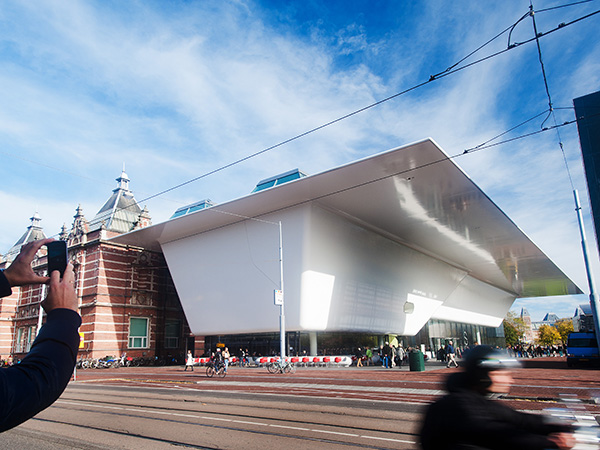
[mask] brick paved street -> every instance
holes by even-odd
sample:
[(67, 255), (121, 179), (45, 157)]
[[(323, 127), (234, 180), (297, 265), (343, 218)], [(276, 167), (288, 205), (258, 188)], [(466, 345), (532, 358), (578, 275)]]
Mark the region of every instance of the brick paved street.
[[(401, 369), (384, 369), (380, 366), (372, 367), (300, 367), (295, 374), (269, 374), (265, 368), (256, 367), (246, 368), (230, 367), (228, 375), (224, 378), (207, 378), (203, 367), (196, 367), (194, 372), (184, 371), (182, 366), (137, 367), (113, 369), (90, 369), (77, 371), (77, 383), (83, 384), (173, 386), (203, 390), (236, 392), (271, 393), (317, 397), (341, 397), (365, 400), (418, 403), (428, 403), (443, 393), (444, 380), (448, 374), (460, 369), (448, 369), (440, 362), (427, 362), (423, 372), (411, 372), (406, 366)], [(576, 398), (588, 412), (600, 417), (600, 370), (585, 368), (567, 368), (565, 358), (537, 358), (523, 361), (522, 368), (514, 371), (514, 384), (510, 392), (503, 400), (510, 403), (515, 408), (527, 410), (537, 410), (564, 406), (565, 399)]]

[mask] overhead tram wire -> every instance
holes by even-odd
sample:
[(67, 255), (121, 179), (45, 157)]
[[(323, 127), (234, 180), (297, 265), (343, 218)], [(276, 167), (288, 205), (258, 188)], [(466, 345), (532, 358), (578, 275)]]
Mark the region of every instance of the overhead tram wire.
[[(460, 153), (442, 158), (410, 168), (403, 169), (396, 172), (387, 174), (378, 178), (366, 181), (356, 184), (309, 199), (302, 200), (285, 207), (286, 209), (303, 205), (307, 203), (350, 191), (357, 188), (366, 186), (398, 176), (404, 175), (451, 160), (457, 159), (466, 155), (526, 138), (550, 131), (554, 129), (575, 123), (577, 121), (571, 120), (559, 125), (547, 127), (539, 130), (502, 141), (491, 144), (484, 145), (482, 144), (465, 150)], [(246, 216), (232, 213), (219, 209), (219, 204), (210, 208), (209, 211), (239, 217), (241, 222), (245, 220), (259, 221), (267, 223), (272, 223), (258, 218), (262, 215), (252, 216)], [(195, 233), (191, 235), (197, 235), (216, 230), (233, 224), (232, 223), (225, 225), (219, 225), (201, 232)], [(531, 121), (536, 117), (524, 122), (523, 123)], [(277, 212), (278, 210), (269, 212), (272, 213)], [(536, 115), (538, 116), (547, 112)]]
[[(566, 23), (562, 23), (555, 28), (524, 41), (511, 44), (504, 49), (481, 58), (464, 65), (458, 67), (456, 66), (503, 34), (512, 29), (522, 20), (523, 16), (515, 23), (460, 60), (443, 71), (429, 77), (429, 79), (404, 90), (361, 108), (347, 114), (273, 145), (224, 165), (201, 175), (142, 199), (136, 203), (142, 203), (155, 198), (231, 167), (292, 142), (368, 110), (406, 94), (442, 78), (446, 77), (507, 52), (517, 47), (534, 41), (540, 38), (600, 13), (599, 10)], [(125, 207), (121, 209), (126, 209), (129, 207)], [(524, 17), (527, 17), (528, 13)]]
[(547, 110), (546, 110), (536, 115), (505, 131), (486, 141), (471, 149), (464, 150), (463, 154), (464, 153), (469, 153), (474, 149), (483, 148), (487, 148), (486, 145), (487, 144), (505, 135), (526, 124), (547, 113)]
[[(466, 155), (527, 138), (559, 128), (576, 123), (576, 120), (566, 121), (561, 124), (544, 128), (508, 139), (494, 143), (489, 143), (492, 141), (548, 112), (543, 111), (506, 131), (476, 146), (465, 149), (460, 153), (436, 160), (431, 162), (392, 173), (376, 179), (370, 180), (335, 191), (327, 193), (315, 198), (298, 202), (287, 207), (299, 206), (311, 201), (318, 200), (341, 193), (381, 181), (386, 179), (416, 171), (450, 160), (454, 160)], [(233, 216), (241, 220), (237, 223), (247, 220), (259, 222), (271, 225), (277, 225), (277, 223), (259, 218), (259, 216), (248, 216), (219, 209), (219, 204), (210, 208), (211, 212)], [(221, 228), (222, 226), (217, 227), (206, 230), (199, 234)], [(600, 114), (595, 114), (589, 117), (594, 117)], [(556, 108), (559, 109), (572, 109), (570, 108)], [(49, 237), (55, 237), (59, 234), (57, 234)], [(126, 207), (120, 209), (123, 210), (128, 208)]]
[[(600, 13), (600, 9), (567, 23), (562, 23), (550, 30), (535, 37), (518, 43), (510, 44), (510, 36), (515, 27), (531, 13), (528, 13), (519, 18), (516, 22), (463, 58), (443, 71), (431, 76), (428, 80), (398, 93), (366, 106), (319, 126), (276, 144), (203, 174), (199, 176), (144, 198), (137, 202), (138, 204), (155, 198), (211, 175), (294, 141), (353, 116), (424, 86), (436, 80), (447, 76), (502, 54), (517, 47), (530, 42)], [(507, 48), (460, 67), (455, 67), (461, 63), (499, 37), (510, 30)], [(83, 178), (87, 178), (56, 167), (19, 157), (0, 151), (5, 154), (28, 162)], [(540, 10), (535, 12), (544, 12), (565, 7), (591, 2), (597, 0), (584, 0), (582, 1)]]
[[(595, 279), (590, 267), (585, 229), (583, 221), (582, 209), (580, 205), (578, 192), (574, 186), (559, 130), (556, 127), (558, 141), (569, 178), (574, 198), (575, 208), (581, 239), (582, 254), (589, 286), (589, 299), (592, 312), (593, 321), (596, 329), (600, 329), (600, 298), (596, 290)], [(547, 96), (551, 115), (556, 126), (556, 117), (553, 109), (551, 96), (543, 60), (540, 42), (534, 13), (532, 0), (530, 0), (530, 6), (532, 22), (537, 46), (539, 60), (545, 88)], [(600, 334), (596, 332), (596, 342), (600, 348)]]
[(567, 4), (541, 9), (536, 11), (537, 13), (550, 11), (560, 9), (567, 7), (574, 6), (595, 1), (597, 0), (582, 0), (580, 1), (579, 1)]
[[(530, 3), (530, 16), (531, 16), (534, 33), (536, 37), (536, 45), (538, 53), (538, 59), (540, 64), (545, 90), (548, 100), (549, 112), (547, 118), (542, 122), (541, 129), (545, 123), (551, 115), (555, 125), (557, 125), (556, 116), (554, 111), (552, 99), (542, 55), (541, 45), (539, 41), (536, 21), (532, 3)], [(559, 146), (561, 150), (566, 169), (572, 190), (575, 191), (575, 189), (572, 177), (566, 156), (559, 129), (556, 128)]]

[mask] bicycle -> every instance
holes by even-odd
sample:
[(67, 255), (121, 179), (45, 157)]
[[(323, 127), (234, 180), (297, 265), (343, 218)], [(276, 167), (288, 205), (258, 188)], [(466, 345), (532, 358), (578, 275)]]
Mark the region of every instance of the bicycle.
[(287, 373), (292, 373), (292, 374), (296, 372), (296, 367), (292, 362), (286, 361), (277, 360), (277, 361), (267, 364), (267, 369), (271, 374), (280, 373), (280, 374)]
[(217, 376), (222, 378), (226, 376), (227, 372), (225, 370), (225, 364), (222, 362), (216, 362), (218, 363), (209, 362), (206, 368), (206, 373), (207, 377), (211, 378), (216, 374)]

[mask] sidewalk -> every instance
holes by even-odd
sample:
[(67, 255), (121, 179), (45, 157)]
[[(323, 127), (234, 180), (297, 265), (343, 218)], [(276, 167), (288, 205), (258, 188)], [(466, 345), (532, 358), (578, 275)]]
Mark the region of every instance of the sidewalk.
[[(354, 399), (427, 403), (443, 394), (446, 376), (461, 369), (447, 368), (444, 363), (437, 361), (425, 362), (425, 371), (410, 371), (408, 367), (386, 369), (381, 366), (349, 367), (299, 367), (295, 374), (269, 374), (264, 367), (239, 368), (233, 365), (225, 378), (207, 378), (204, 367), (196, 366), (194, 371), (184, 371), (184, 366), (155, 366), (112, 369), (91, 369), (78, 371), (76, 383), (105, 384), (125, 386), (146, 386), (196, 389), (201, 390), (311, 396), (340, 396)], [(524, 361), (522, 368), (513, 371), (514, 384), (505, 401), (515, 402), (518, 409), (542, 409), (564, 402), (563, 398), (573, 398), (585, 403), (600, 415), (600, 370), (567, 367), (564, 358), (538, 358)]]

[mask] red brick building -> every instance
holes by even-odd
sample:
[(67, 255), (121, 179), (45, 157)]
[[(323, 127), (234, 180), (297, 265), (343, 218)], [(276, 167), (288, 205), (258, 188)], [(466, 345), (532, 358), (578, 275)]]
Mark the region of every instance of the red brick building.
[[(97, 358), (109, 355), (117, 356), (126, 352), (128, 356), (154, 358), (169, 362), (176, 358), (180, 360), (188, 349), (193, 349), (197, 355), (204, 352), (204, 339), (191, 336), (184, 314), (162, 254), (108, 242), (107, 238), (152, 224), (147, 209), (140, 208), (129, 188), (127, 176), (124, 171), (117, 180), (118, 186), (104, 205), (90, 222), (86, 219), (81, 207), (77, 208), (71, 228), (63, 227), (59, 239), (67, 241), (70, 260), (74, 266), (82, 323), (83, 342), (80, 351), (80, 358)], [(0, 359), (21, 359), (29, 349), (40, 326), (40, 302), (45, 296), (46, 286), (13, 288), (13, 294), (0, 300)], [(7, 267), (19, 252), (22, 245), (33, 240), (45, 238), (37, 212), (26, 232), (0, 261), (0, 268)], [(33, 262), (34, 269), (40, 273), (46, 273), (47, 261), (44, 247)]]

